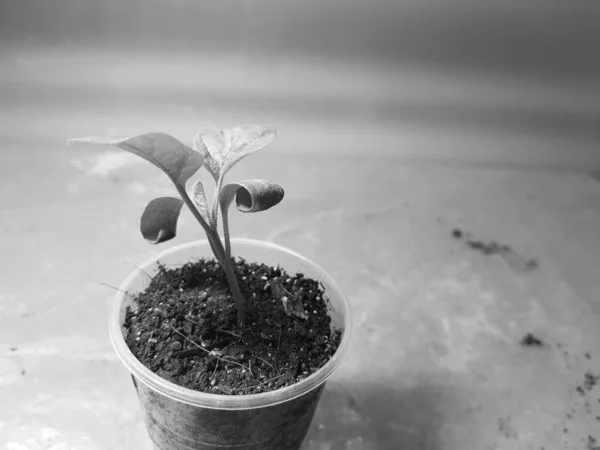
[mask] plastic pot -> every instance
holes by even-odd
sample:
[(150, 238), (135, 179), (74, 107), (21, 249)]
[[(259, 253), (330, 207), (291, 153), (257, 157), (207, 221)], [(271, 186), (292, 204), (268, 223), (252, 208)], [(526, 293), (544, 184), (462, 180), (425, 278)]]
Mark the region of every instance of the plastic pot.
[(335, 282), (319, 267), (309, 260), (286, 248), (272, 243), (248, 239), (232, 239), (233, 253), (251, 262), (260, 262), (274, 266), (279, 265), (290, 274), (301, 273), (322, 283), (325, 289), (324, 297), (328, 304), (333, 326), (342, 330), (341, 343), (336, 353), (320, 370), (296, 384), (274, 391), (257, 394), (230, 396), (200, 392), (181, 387), (160, 377), (145, 367), (131, 352), (125, 342), (123, 325), (127, 306), (135, 307), (131, 294), (145, 290), (150, 280), (148, 276), (156, 273), (159, 262), (172, 268), (186, 264), (196, 258), (213, 257), (208, 241), (193, 242), (168, 249), (140, 266), (122, 283), (110, 316), (110, 334), (113, 345), (120, 359), (131, 373), (141, 405), (147, 429), (156, 450), (211, 450), (224, 448), (272, 450), (299, 449), (306, 435), (325, 384), (341, 363), (349, 344), (351, 324), (349, 303)]

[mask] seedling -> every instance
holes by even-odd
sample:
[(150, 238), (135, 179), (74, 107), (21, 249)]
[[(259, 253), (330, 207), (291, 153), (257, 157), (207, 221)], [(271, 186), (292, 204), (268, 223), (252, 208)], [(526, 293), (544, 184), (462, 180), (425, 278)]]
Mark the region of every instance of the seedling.
[[(179, 197), (169, 196), (158, 197), (149, 202), (141, 217), (140, 227), (143, 237), (152, 244), (158, 244), (175, 238), (178, 218), (184, 203), (204, 230), (216, 260), (221, 264), (236, 302), (238, 321), (242, 324), (245, 320), (245, 302), (238, 285), (232, 266), (228, 211), (234, 199), (238, 210), (246, 213), (263, 211), (277, 204), (283, 199), (284, 191), (280, 185), (266, 180), (254, 179), (224, 184), (225, 175), (235, 164), (248, 155), (270, 145), (277, 136), (276, 128), (268, 126), (243, 126), (237, 128), (217, 130), (211, 129), (198, 133), (193, 140), (193, 150), (170, 135), (158, 132), (147, 133), (123, 140), (91, 137), (71, 139), (68, 143), (85, 143), (115, 146), (141, 157), (162, 170), (169, 178), (177, 190)], [(215, 189), (212, 204), (208, 204), (202, 180), (197, 180), (190, 188), (188, 181), (204, 166), (215, 181)], [(218, 230), (219, 209), (221, 211), (224, 245)]]

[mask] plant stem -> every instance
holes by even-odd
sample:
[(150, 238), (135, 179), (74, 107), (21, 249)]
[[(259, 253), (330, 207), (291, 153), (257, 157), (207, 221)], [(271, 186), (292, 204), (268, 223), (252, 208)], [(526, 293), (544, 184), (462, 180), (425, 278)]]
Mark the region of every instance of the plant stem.
[(226, 259), (229, 260), (231, 259), (231, 250), (230, 237), (228, 221), (228, 213), (227, 209), (223, 209), (222, 212), (223, 231), (224, 233), (225, 249)]
[(219, 196), (222, 186), (225, 174), (221, 173), (215, 187), (213, 202), (213, 209), (211, 217), (212, 222), (211, 224), (216, 231), (217, 229), (218, 216), (219, 202)]
[(238, 320), (239, 324), (243, 324), (245, 320), (245, 300), (241, 292), (231, 264), (231, 259), (226, 256), (226, 252), (217, 231), (210, 226), (204, 219), (199, 212), (183, 187), (177, 185), (177, 189), (183, 200), (194, 216), (204, 229), (216, 258), (221, 264), (224, 269), (226, 276), (236, 303)]
[(233, 270), (230, 259), (227, 259), (224, 265), (225, 272), (233, 294), (236, 302), (237, 310), (238, 321), (241, 325), (245, 322), (245, 300), (239, 288), (238, 282)]
[(176, 183), (176, 187), (185, 204), (203, 228), (207, 236), (216, 259), (223, 265), (225, 258), (225, 250), (218, 234), (204, 219), (201, 215), (185, 190), (185, 188)]

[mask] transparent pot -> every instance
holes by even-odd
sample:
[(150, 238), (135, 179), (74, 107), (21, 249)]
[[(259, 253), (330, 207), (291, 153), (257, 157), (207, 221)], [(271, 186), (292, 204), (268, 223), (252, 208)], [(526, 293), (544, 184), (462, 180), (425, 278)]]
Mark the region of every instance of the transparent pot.
[(270, 392), (246, 395), (221, 395), (190, 390), (163, 379), (144, 366), (130, 351), (124, 339), (124, 323), (126, 307), (137, 308), (131, 295), (143, 291), (150, 282), (149, 276), (156, 274), (159, 262), (171, 268), (183, 265), (195, 259), (213, 257), (208, 241), (198, 241), (177, 246), (162, 252), (142, 265), (128, 276), (117, 291), (117, 300), (110, 314), (110, 334), (113, 346), (124, 365), (129, 369), (140, 400), (147, 428), (156, 450), (204, 450), (222, 448), (274, 450), (299, 449), (305, 437), (323, 389), (326, 382), (340, 365), (349, 345), (351, 322), (349, 303), (336, 283), (318, 266), (306, 258), (284, 247), (269, 242), (247, 239), (232, 239), (233, 254), (251, 262), (258, 262), (273, 266), (279, 265), (290, 274), (301, 273), (322, 283), (333, 327), (342, 331), (340, 346), (332, 358), (318, 371), (298, 383)]

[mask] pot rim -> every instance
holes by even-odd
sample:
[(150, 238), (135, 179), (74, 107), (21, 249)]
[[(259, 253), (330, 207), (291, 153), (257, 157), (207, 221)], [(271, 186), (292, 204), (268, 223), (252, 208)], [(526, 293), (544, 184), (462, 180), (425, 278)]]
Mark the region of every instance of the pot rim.
[(133, 354), (125, 342), (121, 320), (123, 307), (127, 297), (129, 287), (138, 277), (145, 276), (144, 272), (153, 267), (164, 257), (192, 247), (210, 247), (207, 240), (194, 241), (172, 247), (159, 253), (136, 268), (121, 284), (116, 294), (116, 301), (110, 310), (109, 329), (112, 344), (119, 358), (135, 378), (154, 390), (174, 400), (205, 408), (234, 410), (267, 407), (288, 401), (298, 397), (325, 383), (339, 367), (349, 347), (351, 337), (352, 321), (349, 301), (334, 280), (319, 266), (307, 258), (290, 249), (275, 243), (260, 240), (244, 238), (233, 238), (231, 243), (264, 248), (272, 251), (281, 252), (309, 266), (325, 280), (331, 295), (326, 295), (330, 302), (338, 303), (342, 313), (342, 335), (339, 347), (329, 361), (317, 371), (306, 378), (292, 385), (272, 391), (257, 394), (229, 395), (207, 393), (185, 388), (162, 378), (143, 365)]

